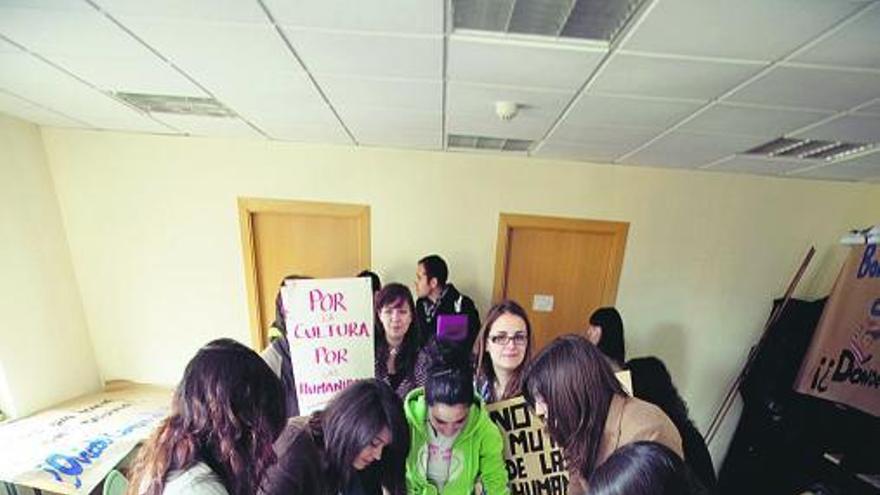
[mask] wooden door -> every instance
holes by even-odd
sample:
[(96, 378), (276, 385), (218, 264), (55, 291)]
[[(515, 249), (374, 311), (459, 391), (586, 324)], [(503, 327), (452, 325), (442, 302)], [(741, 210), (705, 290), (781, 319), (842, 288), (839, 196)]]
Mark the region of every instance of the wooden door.
[(540, 349), (558, 335), (582, 331), (586, 328), (589, 315), (598, 307), (614, 305), (629, 223), (518, 215), (500, 214), (494, 292), (495, 301), (506, 298), (516, 300), (526, 309), (533, 328), (535, 350)]
[(281, 280), (291, 274), (321, 278), (354, 276), (371, 265), (369, 224), (370, 213), (369, 206), (310, 202), (240, 198), (239, 205), (253, 345), (258, 351), (267, 345), (267, 330), (275, 318), (275, 299)]

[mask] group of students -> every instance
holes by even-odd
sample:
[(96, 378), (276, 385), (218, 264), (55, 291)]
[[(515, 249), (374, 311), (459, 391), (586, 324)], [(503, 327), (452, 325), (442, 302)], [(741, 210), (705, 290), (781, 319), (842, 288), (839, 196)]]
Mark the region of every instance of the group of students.
[[(444, 262), (442, 281), (424, 264), (443, 260), (436, 256), (421, 259), (417, 272), (418, 302), (404, 284), (390, 283), (375, 291), (375, 378), (356, 381), (334, 396), (324, 409), (302, 418), (296, 405), (295, 384), (284, 324), (283, 300), (276, 299), (278, 338), (261, 356), (231, 339), (216, 340), (203, 347), (189, 363), (174, 396), (171, 414), (144, 446), (132, 470), (131, 495), (224, 494), (428, 495), (509, 494), (502, 435), (485, 410), (487, 404), (521, 395), (545, 424), (546, 431), (563, 452), (569, 474), (569, 494), (711, 494), (715, 475), (708, 479), (691, 460), (692, 454), (689, 446), (687, 410), (678, 395), (672, 408), (684, 413), (682, 425), (659, 407), (628, 394), (613, 373), (624, 364), (622, 323), (618, 326), (606, 316), (621, 318), (612, 307), (596, 312), (585, 335), (559, 336), (532, 358), (532, 330), (526, 311), (512, 299), (499, 302), (487, 312), (485, 322), (459, 341), (446, 341), (424, 322), (448, 311), (463, 312), (463, 296), (455, 291), (458, 307), (441, 308), (444, 295), (449, 293)], [(633, 369), (633, 387), (637, 396), (643, 373)]]

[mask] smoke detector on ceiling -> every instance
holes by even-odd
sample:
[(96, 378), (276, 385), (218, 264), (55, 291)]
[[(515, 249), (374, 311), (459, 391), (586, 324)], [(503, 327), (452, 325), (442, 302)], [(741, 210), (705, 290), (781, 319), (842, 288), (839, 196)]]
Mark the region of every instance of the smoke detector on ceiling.
[(509, 101), (496, 101), (495, 104), (495, 109), (496, 113), (501, 120), (506, 121), (512, 120), (517, 114), (519, 109), (519, 105), (515, 102)]

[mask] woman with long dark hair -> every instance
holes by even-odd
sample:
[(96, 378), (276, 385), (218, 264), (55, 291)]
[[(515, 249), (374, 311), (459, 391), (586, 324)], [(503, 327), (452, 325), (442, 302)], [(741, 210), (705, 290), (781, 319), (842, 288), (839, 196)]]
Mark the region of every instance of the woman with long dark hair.
[(477, 362), (476, 379), (477, 391), (486, 404), (511, 398), (521, 394), (521, 383), (523, 372), (531, 357), (532, 339), (531, 327), (525, 310), (514, 300), (505, 300), (496, 304), (489, 310), (484, 324), (477, 338), (476, 349)]
[(415, 319), (415, 308), (411, 292), (404, 284), (391, 283), (380, 289), (375, 298), (375, 315), (376, 321), (374, 338), (375, 368), (375, 377), (389, 384), (402, 399), (412, 389), (424, 384), (429, 360), (427, 352), (423, 352), (420, 345), (421, 339), (420, 332)]
[(286, 417), (281, 385), (268, 366), (254, 351), (230, 339), (218, 339), (201, 348), (187, 366), (183, 378), (174, 395), (171, 414), (145, 444), (133, 468), (133, 476), (128, 493), (132, 495), (175, 495), (179, 494), (248, 495), (256, 493), (264, 472), (275, 460), (272, 444), (283, 428)]
[(473, 377), (469, 367), (436, 363), (430, 372), (424, 387), (415, 389), (408, 394), (405, 401), (405, 410), (412, 438), (411, 448), (406, 463), (407, 493), (418, 495), (471, 495), (478, 480), (482, 483), (482, 493), (489, 495), (508, 495), (508, 478), (503, 457), (503, 442), (501, 434), (489, 417), (484, 406), (474, 392)]
[(375, 379), (355, 381), (336, 395), (323, 410), (306, 417), (292, 418), (274, 446), (279, 460), (267, 473), (262, 495), (381, 495), (384, 488), (389, 495), (404, 495), (406, 491), (404, 472), (410, 437), (401, 400), (387, 384)]
[(618, 369), (623, 367), (625, 362), (625, 351), (624, 328), (621, 314), (613, 307), (603, 307), (594, 311), (589, 318), (589, 325), (585, 337), (605, 355), (612, 360)]
[(576, 494), (584, 492), (583, 481), (589, 479), (595, 469), (619, 447), (638, 440), (651, 440), (664, 444), (682, 457), (681, 439), (675, 427), (666, 415), (656, 406), (629, 396), (615, 377), (610, 365), (599, 350), (584, 338), (576, 335), (567, 335), (555, 339), (537, 355), (526, 372), (523, 382), (523, 389), (526, 400), (544, 420), (549, 434), (563, 449), (571, 479), (569, 493)]
[(613, 453), (593, 474), (589, 481), (591, 495), (694, 495), (705, 493), (702, 487), (697, 483), (680, 457), (669, 448), (659, 443), (647, 441), (638, 441), (624, 446)]

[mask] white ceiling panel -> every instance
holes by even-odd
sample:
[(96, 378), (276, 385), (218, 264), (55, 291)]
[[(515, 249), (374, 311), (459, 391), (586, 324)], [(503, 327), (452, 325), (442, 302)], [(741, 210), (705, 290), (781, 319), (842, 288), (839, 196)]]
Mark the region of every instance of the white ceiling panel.
[(278, 23), (295, 27), (319, 28), (324, 29), (381, 32), (401, 34), (409, 33), (424, 34), (443, 34), (444, 1), (432, 0), (375, 0), (355, 2), (348, 0), (265, 0), (266, 5)]
[(32, 56), (20, 53), (0, 53), (0, 88), (73, 118), (87, 122), (98, 128), (150, 132), (171, 132), (170, 130), (141, 113), (94, 89), (76, 80)]
[(148, 58), (132, 57), (87, 57), (63, 55), (52, 56), (52, 61), (72, 73), (96, 86), (106, 90), (126, 92), (190, 96), (206, 96), (203, 91), (166, 63), (157, 57)]
[(581, 97), (573, 106), (568, 114), (564, 123), (568, 123), (578, 126), (612, 126), (658, 128), (665, 128), (679, 121), (699, 108), (703, 103), (642, 98), (604, 96), (587, 94)]
[(627, 150), (618, 145), (608, 145), (603, 143), (596, 146), (578, 144), (559, 141), (549, 141), (536, 152), (531, 155), (541, 158), (563, 159), (567, 160), (586, 161), (594, 163), (610, 163), (618, 156), (626, 152)]
[(220, 21), (254, 23), (265, 23), (269, 20), (257, 1), (225, 0), (152, 0), (148, 1), (138, 0), (92, 0), (106, 12), (115, 17), (124, 16), (158, 20)]
[(725, 172), (778, 176), (797, 169), (810, 165), (800, 161), (771, 160), (739, 155), (736, 155), (728, 160), (714, 165), (705, 170)]
[(389, 135), (397, 133), (435, 133), (439, 136), (442, 131), (442, 114), (437, 112), (430, 112), (396, 109), (388, 109), (369, 107), (352, 107), (340, 111), (340, 115), (343, 121), (360, 143), (362, 135), (375, 136), (383, 132)]
[(207, 117), (203, 116), (166, 114), (156, 114), (156, 118), (164, 122), (183, 132), (193, 135), (200, 136), (223, 137), (260, 137), (260, 134), (240, 119), (236, 118)]
[(337, 121), (330, 124), (318, 124), (311, 122), (303, 124), (290, 121), (290, 118), (283, 121), (261, 120), (254, 122), (260, 129), (274, 139), (287, 141), (321, 143), (340, 144), (352, 144), (351, 140)]
[(416, 109), (431, 112), (442, 112), (443, 86), (441, 80), (385, 79), (326, 75), (322, 74), (315, 77), (330, 101), (335, 107), (344, 108), (351, 106), (370, 106), (390, 108)]
[[(539, 139), (545, 135), (571, 97), (570, 92), (554, 91), (540, 91), (516, 88), (468, 84), (450, 81), (447, 88), (447, 109), (449, 133), (465, 134), (522, 139)], [(511, 121), (503, 121), (495, 114), (495, 101), (512, 101), (521, 104), (518, 113)]]
[(291, 54), (278, 33), (271, 25), (232, 23), (176, 21), (157, 21), (131, 17), (125, 17), (120, 20), (138, 36), (203, 85), (208, 86), (202, 81), (210, 79), (247, 83), (255, 81), (269, 74), (302, 69)]
[(872, 154), (846, 161), (832, 164), (822, 167), (800, 173), (791, 174), (794, 177), (849, 181), (856, 181), (880, 178), (880, 153), (874, 152)]
[(313, 86), (305, 73), (297, 71), (281, 71), (265, 74), (264, 77), (254, 78), (250, 84), (233, 78), (223, 79), (211, 74), (205, 78), (205, 85), (210, 88), (218, 100), (237, 112), (244, 113), (258, 114), (266, 117), (279, 119), (290, 114), (292, 110), (299, 112), (305, 109), (321, 108), (330, 113), (329, 109)]
[(871, 99), (880, 96), (880, 73), (872, 73), (836, 70), (827, 70), (783, 66), (777, 68), (728, 97), (728, 101), (759, 104), (839, 111), (845, 110)]
[(804, 138), (862, 143), (880, 143), (880, 116), (858, 115), (854, 114), (839, 117), (833, 120), (804, 132), (795, 134), (798, 138)]
[(452, 34), (449, 39), (447, 70), (449, 80), (506, 86), (575, 90), (579, 88), (600, 62), (605, 50), (581, 44), (520, 42), (494, 38), (486, 39)]
[(74, 127), (87, 128), (92, 127), (86, 123), (75, 120), (53, 111), (39, 106), (8, 93), (0, 90), (0, 113), (4, 113), (18, 117), (40, 125), (60, 127)]
[(577, 126), (567, 122), (560, 125), (547, 141), (558, 143), (576, 144), (582, 146), (586, 146), (592, 149), (606, 151), (610, 153), (616, 153), (615, 157), (634, 149), (651, 139), (660, 132), (654, 129), (596, 126)]
[(760, 60), (775, 60), (789, 53), (852, 13), (863, 2), (816, 0), (747, 0), (725, 1), (690, 0), (659, 0), (623, 47), (628, 49), (675, 54)]
[(321, 31), (298, 29), (285, 26), (284, 30), (297, 52), (301, 56), (309, 71), (315, 74), (337, 74), (387, 78), (442, 79), (443, 36), (409, 36)]
[(625, 53), (615, 54), (591, 86), (590, 92), (606, 94), (621, 94), (703, 100), (707, 100), (717, 97), (756, 73), (762, 68), (764, 64), (719, 62), (663, 57), (652, 57)]
[(784, 135), (795, 130), (818, 121), (828, 116), (831, 112), (822, 112), (802, 110), (777, 109), (727, 104), (718, 104), (712, 106), (684, 124), (678, 129), (686, 132), (730, 134), (735, 134), (767, 137), (769, 139)]
[(871, 10), (866, 12), (856, 20), (795, 58), (795, 61), (809, 63), (840, 66), (858, 67), (880, 69), (880, 13), (880, 3), (875, 3)]
[(359, 143), (366, 146), (406, 148), (413, 148), (431, 150), (441, 150), (443, 147), (441, 134), (432, 132), (402, 131), (391, 134), (377, 130), (366, 129), (362, 130), (358, 139)]
[(728, 135), (714, 135), (672, 132), (635, 154), (620, 160), (622, 163), (649, 166), (661, 166), (679, 168), (693, 168), (713, 162), (731, 154), (744, 151), (760, 144), (764, 140), (760, 138)]
[(2, 4), (3, 8), (22, 8), (37, 9), (53, 11), (90, 11), (94, 9), (84, 1), (68, 0), (3, 0)]
[(857, 112), (857, 113), (861, 114), (880, 115), (880, 100), (870, 105), (864, 107)]
[(528, 110), (521, 110), (520, 115), (509, 121), (503, 121), (493, 114), (472, 114), (447, 112), (447, 129), (449, 134), (473, 135), (512, 139), (538, 140), (544, 136), (549, 129), (552, 120), (542, 117), (533, 117), (528, 115)]
[(96, 57), (155, 57), (147, 49), (96, 10), (55, 11), (26, 8), (8, 8), (0, 3), (0, 33), (31, 51), (51, 59), (56, 55), (66, 55)]

